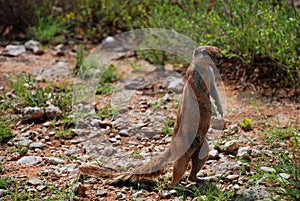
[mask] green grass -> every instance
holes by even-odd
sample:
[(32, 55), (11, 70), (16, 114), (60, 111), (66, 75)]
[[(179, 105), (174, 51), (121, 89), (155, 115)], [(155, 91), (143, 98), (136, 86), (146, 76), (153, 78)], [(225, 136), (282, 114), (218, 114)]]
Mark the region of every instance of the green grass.
[(173, 131), (174, 121), (173, 119), (167, 119), (164, 124), (164, 126), (161, 130), (160, 132), (161, 134), (165, 134), (171, 136), (173, 135)]
[(4, 120), (4, 119), (0, 117), (0, 144), (3, 143), (7, 142), (12, 136), (12, 129), (9, 121), (8, 120)]
[(60, 43), (64, 42), (64, 37), (58, 36), (59, 34), (63, 34), (66, 29), (65, 23), (64, 23), (53, 18), (51, 15), (42, 17), (42, 15), (41, 11), (37, 11), (37, 21), (36, 25), (29, 28), (28, 31), (29, 35), (33, 35), (35, 39), (42, 43), (50, 43), (48, 42), (56, 43)]

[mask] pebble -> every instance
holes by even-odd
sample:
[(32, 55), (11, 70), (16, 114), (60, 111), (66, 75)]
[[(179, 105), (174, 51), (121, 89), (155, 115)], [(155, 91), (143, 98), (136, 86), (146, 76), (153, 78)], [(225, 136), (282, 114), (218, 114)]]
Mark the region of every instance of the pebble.
[(11, 160), (18, 160), (21, 156), (19, 152), (13, 152), (11, 155)]
[(43, 185), (39, 185), (35, 188), (39, 191), (42, 191), (47, 189), (47, 186)]
[(51, 105), (46, 108), (45, 109), (45, 114), (47, 118), (51, 119), (61, 116), (62, 112), (59, 107)]
[(290, 177), (290, 175), (286, 173), (279, 173), (279, 176), (284, 179), (289, 179)]
[(41, 162), (42, 162), (42, 158), (38, 156), (25, 156), (21, 158), (15, 163), (18, 165), (23, 165), (32, 166), (37, 164)]
[(37, 174), (37, 175), (42, 176), (46, 176), (50, 175), (51, 172), (53, 172), (53, 170), (44, 168), (40, 170), (39, 170)]
[(73, 155), (78, 154), (79, 151), (77, 150), (79, 149), (73, 148), (72, 149), (68, 149), (67, 152), (66, 150), (64, 154), (68, 156), (72, 156)]
[(273, 168), (269, 167), (262, 166), (264, 167), (260, 167), (261, 170), (272, 173), (272, 172), (276, 172), (277, 171)]
[(239, 178), (239, 175), (233, 174), (235, 175), (229, 175), (225, 178), (228, 179), (230, 181), (231, 181), (235, 180)]
[(108, 191), (107, 189), (97, 189), (96, 192), (96, 196), (103, 197), (105, 197), (107, 195)]
[(34, 142), (30, 144), (29, 147), (29, 148), (33, 149), (38, 148), (40, 149), (44, 147), (44, 144), (41, 142)]
[(55, 157), (50, 157), (49, 159), (48, 157), (48, 162), (51, 164), (55, 165), (60, 164), (64, 164), (65, 162), (65, 161), (59, 158)]
[(237, 157), (238, 155), (238, 157), (247, 158), (249, 157), (249, 154), (251, 151), (250, 147), (242, 147), (238, 149)]
[(238, 141), (236, 140), (231, 140), (233, 141), (226, 142), (223, 148), (223, 150), (227, 152), (231, 152), (236, 151), (239, 147)]
[(183, 79), (182, 78), (180, 74), (178, 73), (179, 75), (174, 76), (172, 75), (171, 75), (166, 78), (166, 82), (165, 87), (169, 90), (178, 94), (180, 94), (182, 92), (184, 85)]
[(86, 190), (86, 188), (83, 184), (79, 183), (76, 183), (72, 188), (72, 189), (76, 195), (85, 196), (87, 188)]
[(4, 48), (6, 49), (2, 52), (2, 54), (7, 56), (11, 56), (15, 57), (20, 55), (26, 52), (25, 46), (23, 45), (8, 45)]
[(30, 143), (32, 141), (25, 137), (21, 137), (19, 138), (15, 138), (14, 141), (14, 145), (17, 146), (22, 146), (27, 147)]
[(238, 124), (232, 124), (230, 125), (229, 125), (227, 129), (224, 130), (224, 133), (231, 135), (236, 134), (234, 133), (238, 133), (239, 128)]
[(25, 107), (23, 111), (23, 116), (25, 120), (33, 120), (40, 119), (42, 118), (44, 114), (44, 110), (38, 107)]
[(211, 151), (210, 149), (208, 156), (209, 154), (209, 158), (207, 159), (218, 159), (219, 158), (219, 154), (217, 150), (216, 149), (212, 149)]
[(36, 178), (32, 178), (26, 182), (29, 184), (34, 185), (35, 185), (35, 186), (43, 183), (44, 182), (40, 179)]

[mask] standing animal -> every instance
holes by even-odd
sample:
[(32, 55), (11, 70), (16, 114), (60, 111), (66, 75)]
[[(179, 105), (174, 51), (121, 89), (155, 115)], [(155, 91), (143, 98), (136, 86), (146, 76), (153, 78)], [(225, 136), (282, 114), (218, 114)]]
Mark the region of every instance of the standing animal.
[(200, 46), (195, 49), (193, 53), (193, 60), (185, 75), (186, 81), (183, 91), (182, 100), (178, 110), (171, 144), (164, 152), (150, 160), (150, 161), (138, 167), (131, 172), (125, 173), (120, 173), (101, 167), (88, 166), (84, 165), (79, 167), (82, 172), (86, 174), (95, 174), (101, 176), (112, 177), (123, 180), (131, 179), (132, 180), (137, 180), (154, 177), (166, 169), (170, 163), (173, 163), (172, 185), (178, 183), (182, 178), (188, 166), (189, 161), (192, 161), (192, 168), (189, 176), (189, 180), (194, 181), (198, 181), (197, 176), (196, 175), (205, 163), (208, 157), (209, 148), (206, 139), (206, 135), (208, 131), (210, 124), (213, 109), (210, 99), (210, 95), (214, 98), (218, 111), (223, 116), (223, 111), (217, 89), (214, 83), (215, 82), (214, 73), (211, 66), (219, 53), (218, 48), (211, 46)]

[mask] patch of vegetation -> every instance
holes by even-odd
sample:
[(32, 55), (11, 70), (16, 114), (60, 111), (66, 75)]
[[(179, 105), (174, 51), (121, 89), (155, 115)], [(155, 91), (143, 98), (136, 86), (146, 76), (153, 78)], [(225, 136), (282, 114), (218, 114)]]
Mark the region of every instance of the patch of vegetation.
[(161, 134), (165, 134), (171, 136), (173, 135), (173, 131), (174, 121), (173, 119), (167, 119), (164, 124), (164, 126), (161, 130), (160, 132)]
[(0, 144), (2, 143), (6, 143), (12, 136), (12, 129), (9, 121), (8, 120), (4, 120), (1, 116), (0, 118)]
[(246, 131), (250, 131), (253, 130), (252, 121), (252, 119), (250, 118), (244, 118), (239, 124), (239, 125), (242, 129)]
[(115, 109), (111, 108), (112, 107), (108, 104), (96, 111), (96, 116), (102, 120), (104, 120), (106, 118), (111, 118), (118, 112)]
[(115, 91), (116, 87), (113, 85), (109, 83), (102, 83), (104, 84), (100, 84), (100, 86), (98, 86), (96, 90), (96, 94), (103, 95), (107, 95), (111, 94)]
[(6, 189), (10, 188), (10, 187), (13, 183), (13, 179), (9, 176), (4, 176), (0, 177), (0, 188), (2, 189)]
[(79, 49), (76, 54), (76, 62), (74, 68), (72, 70), (76, 75), (80, 70), (80, 68), (82, 68), (84, 64), (85, 54), (85, 46), (82, 44), (80, 44), (79, 47)]
[(51, 15), (47, 16), (43, 16), (41, 15), (41, 11), (37, 11), (36, 15), (37, 17), (37, 24), (34, 26), (29, 28), (28, 33), (34, 37), (34, 38), (42, 43), (50, 43), (48, 42), (55, 43), (60, 43), (64, 42), (64, 37), (55, 37), (61, 34), (62, 34), (67, 30), (66, 27), (65, 23), (64, 23), (53, 18)]

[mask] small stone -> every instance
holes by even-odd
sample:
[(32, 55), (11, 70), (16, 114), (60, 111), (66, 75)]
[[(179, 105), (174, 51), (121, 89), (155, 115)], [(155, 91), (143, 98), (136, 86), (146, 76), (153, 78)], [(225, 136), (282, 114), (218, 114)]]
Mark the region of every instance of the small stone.
[(6, 194), (7, 190), (5, 189), (0, 189), (0, 198), (4, 196)]
[(231, 124), (233, 125), (229, 125), (227, 129), (224, 130), (224, 133), (231, 135), (234, 135), (232, 134), (238, 133), (239, 128), (238, 124)]
[(258, 156), (262, 155), (262, 152), (261, 151), (256, 149), (252, 149), (251, 152), (251, 156), (255, 157)]
[(129, 135), (129, 131), (126, 129), (121, 130), (119, 132), (120, 136), (128, 137)]
[(60, 44), (54, 47), (55, 50), (54, 55), (57, 56), (64, 56), (64, 53), (66, 49), (63, 44)]
[(40, 119), (42, 118), (44, 114), (44, 110), (38, 107), (25, 107), (23, 111), (23, 116), (25, 120), (33, 120)]
[(167, 92), (161, 99), (161, 100), (166, 101), (170, 101), (170, 96)]
[(178, 75), (176, 75), (176, 77), (172, 75), (168, 76), (166, 79), (166, 83), (165, 85), (167, 89), (173, 92), (177, 93), (181, 93), (183, 89), (184, 85), (183, 79), (182, 78), (180, 74)]
[(59, 158), (54, 157), (50, 157), (49, 159), (48, 157), (48, 162), (51, 164), (55, 165), (60, 164), (64, 164), (65, 162), (65, 161)]
[(37, 178), (32, 178), (26, 182), (31, 185), (36, 185), (34, 186), (39, 185), (43, 183), (43, 181)]
[(41, 162), (42, 162), (42, 158), (38, 156), (26, 156), (22, 157), (22, 158), (18, 160), (16, 164), (19, 165), (23, 165), (32, 166), (37, 164)]
[(47, 186), (43, 185), (39, 185), (35, 188), (39, 191), (42, 191), (47, 189)]
[(7, 56), (11, 56), (15, 57), (20, 55), (26, 52), (25, 46), (23, 45), (8, 45), (4, 48), (6, 49), (2, 52), (2, 54)]
[(30, 143), (32, 141), (25, 137), (22, 137), (14, 139), (14, 145), (17, 146), (22, 146), (27, 147)]
[(226, 178), (227, 180), (232, 181), (238, 179), (239, 175), (228, 175)]
[(11, 160), (18, 160), (21, 156), (19, 152), (15, 152), (11, 154)]
[(211, 152), (210, 150), (208, 156), (209, 154), (209, 158), (207, 159), (218, 159), (219, 158), (219, 154), (217, 150), (216, 149), (212, 149)]
[(245, 158), (249, 158), (249, 154), (251, 150), (250, 151), (250, 147), (242, 147), (238, 149), (237, 157), (238, 156), (239, 157)]
[(44, 146), (45, 145), (41, 142), (34, 142), (30, 144), (29, 147), (29, 148), (33, 149), (37, 148), (42, 149)]
[(112, 144), (113, 143), (117, 142), (117, 139), (115, 138), (109, 138), (109, 140)]
[(290, 175), (286, 173), (279, 173), (279, 176), (284, 179), (289, 179), (290, 177)]
[(92, 119), (90, 123), (92, 127), (99, 128), (100, 126), (100, 124), (101, 120), (97, 119)]
[(28, 50), (32, 50), (32, 48), (38, 46), (39, 44), (39, 42), (34, 40), (30, 40), (26, 42), (25, 41), (25, 45), (24, 43), (26, 49)]
[(105, 197), (107, 194), (108, 190), (106, 189), (97, 189), (96, 194), (96, 196)]
[(69, 148), (66, 152), (65, 150), (65, 155), (70, 156), (77, 154), (78, 154), (78, 149), (74, 148), (70, 149)]
[(37, 175), (42, 176), (46, 176), (51, 175), (49, 174), (53, 171), (49, 169), (42, 169), (38, 171)]
[(236, 140), (231, 140), (233, 141), (226, 142), (223, 148), (224, 150), (224, 151), (228, 152), (232, 152), (237, 150), (239, 147), (238, 141)]
[(45, 113), (46, 117), (51, 119), (61, 116), (62, 112), (59, 107), (58, 107), (51, 105), (49, 106), (45, 109)]
[(147, 82), (146, 82), (144, 77), (140, 76), (141, 77), (138, 77), (134, 79), (129, 81), (125, 84), (124, 88), (128, 90), (135, 90), (144, 88), (147, 84)]
[(87, 188), (86, 190), (86, 188), (83, 184), (79, 183), (78, 183), (74, 185), (72, 189), (76, 195), (85, 196)]
[(276, 172), (277, 171), (273, 168), (269, 167), (262, 166), (264, 167), (260, 167), (261, 170), (272, 173), (272, 172)]

